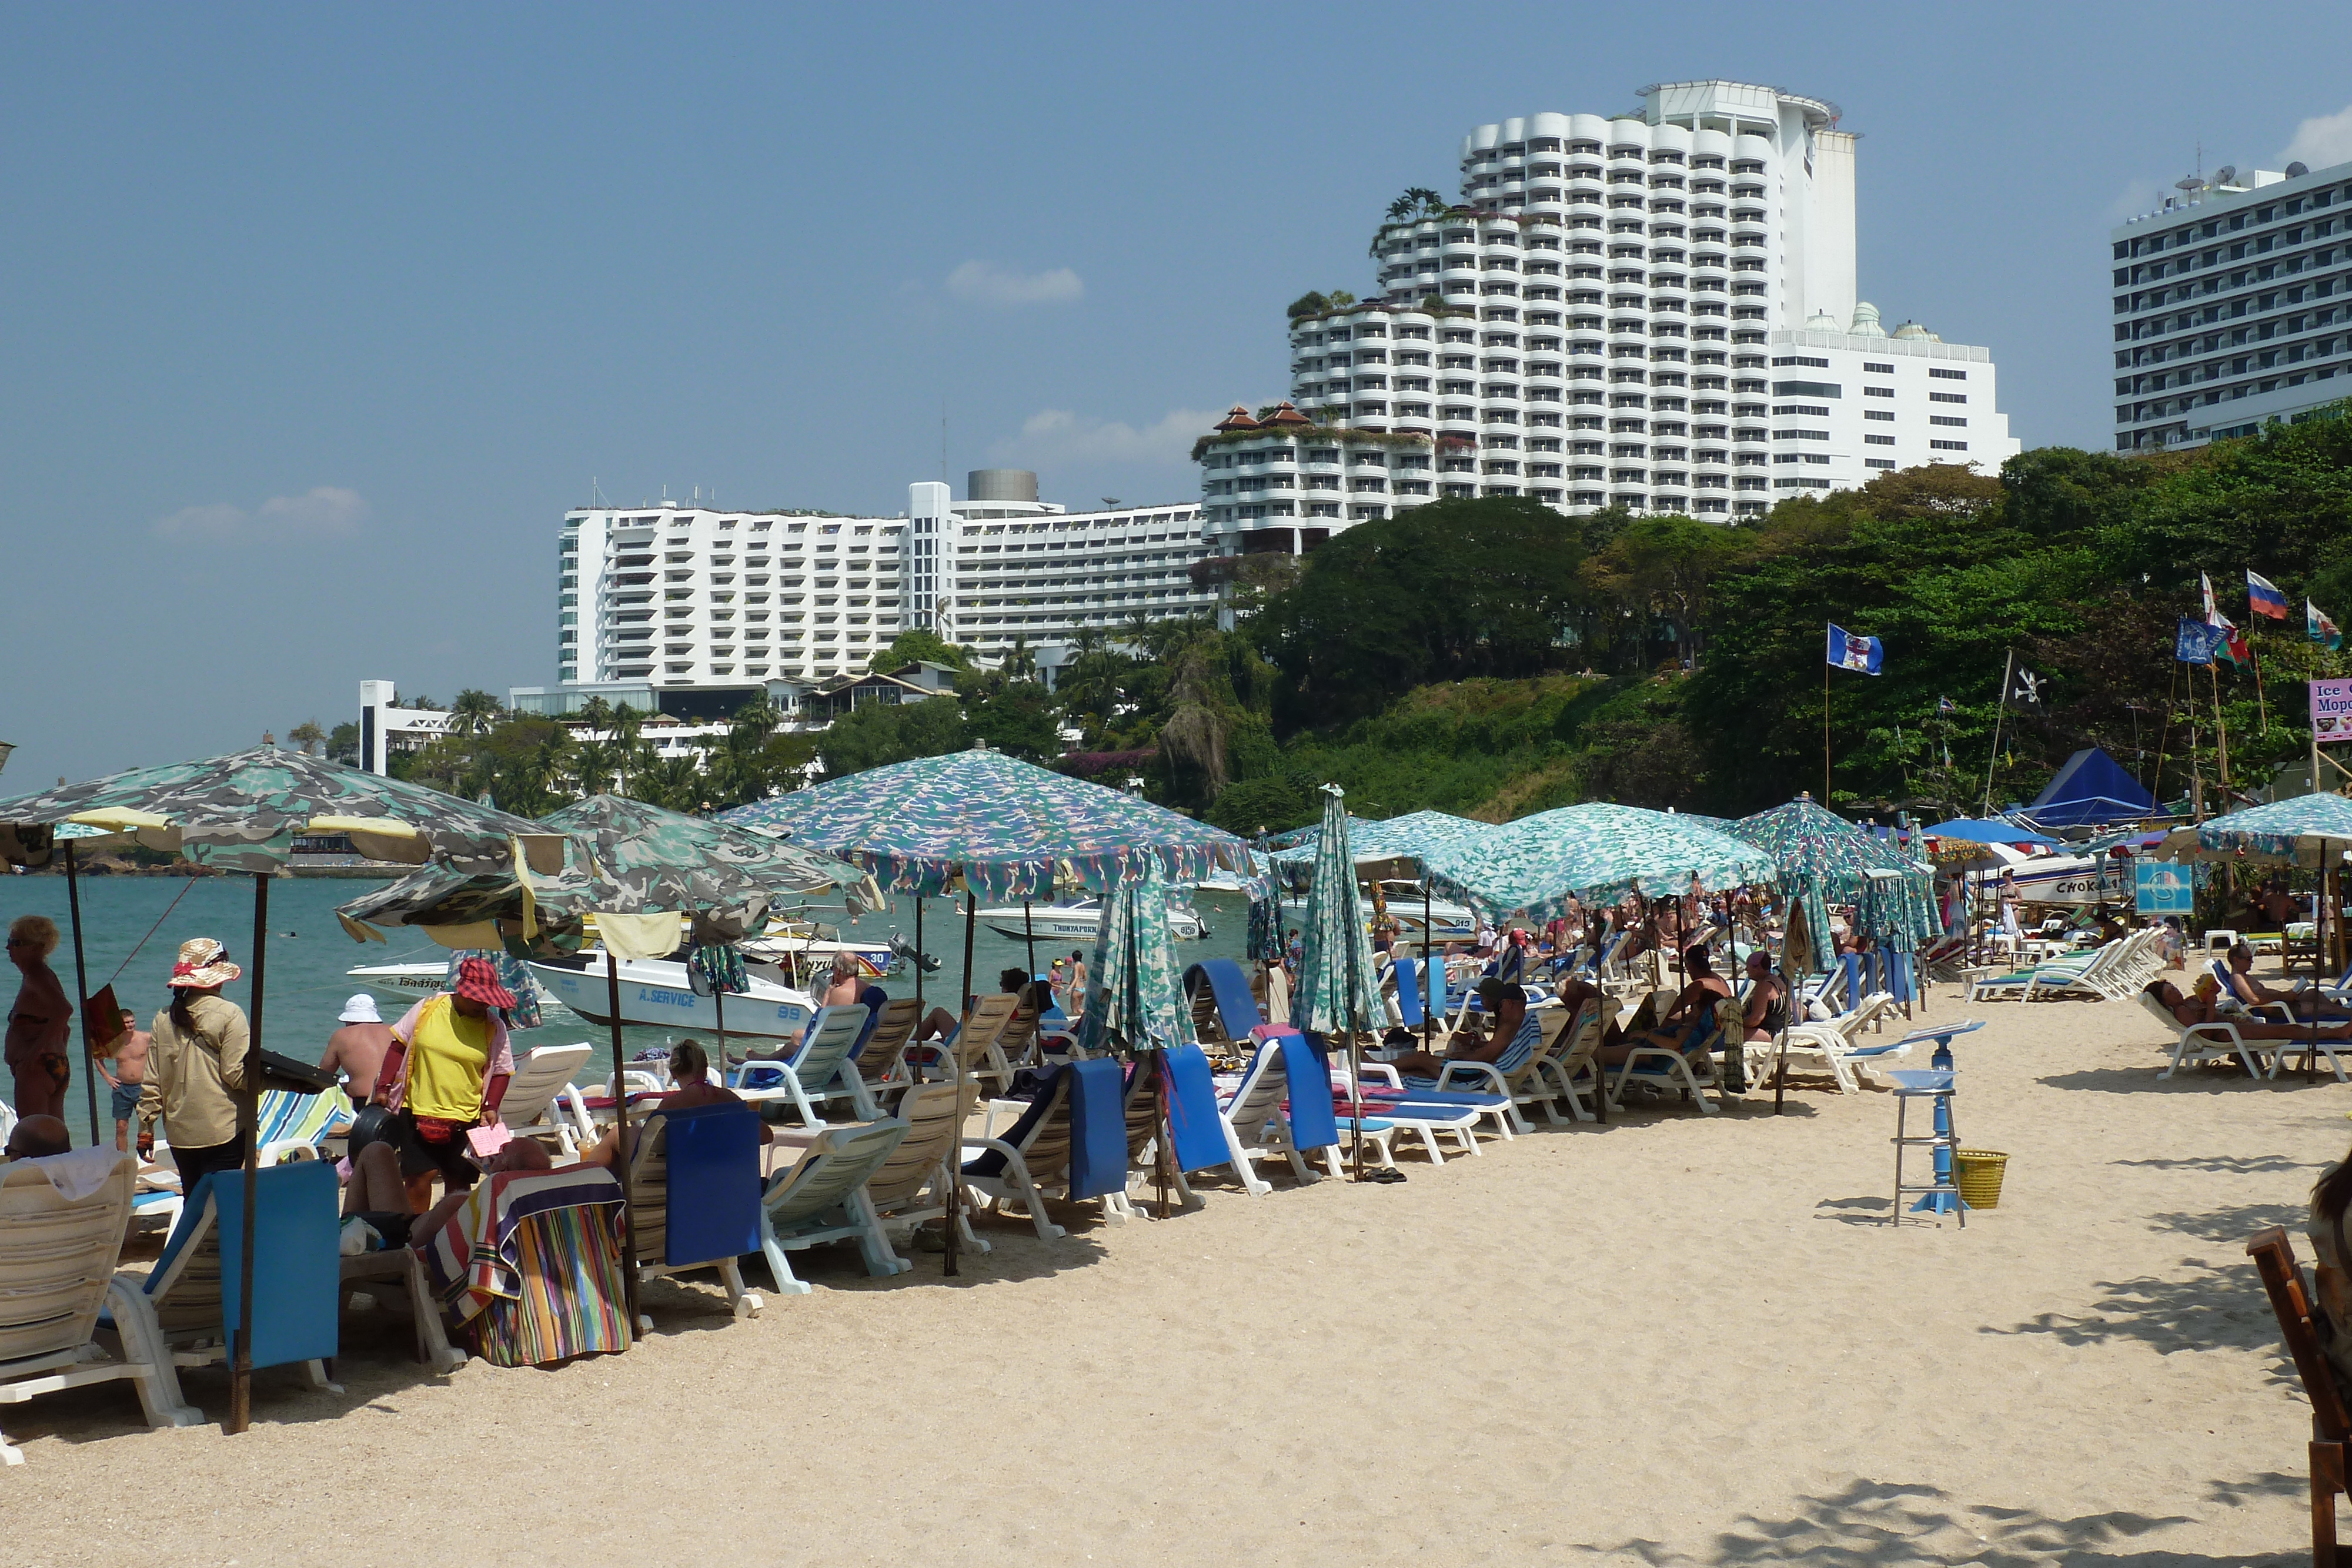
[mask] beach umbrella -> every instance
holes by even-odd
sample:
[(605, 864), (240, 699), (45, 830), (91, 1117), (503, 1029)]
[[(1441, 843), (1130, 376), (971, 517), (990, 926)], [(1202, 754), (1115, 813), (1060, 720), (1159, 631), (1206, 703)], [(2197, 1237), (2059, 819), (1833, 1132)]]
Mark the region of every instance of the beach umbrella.
[[(1353, 1160), (1357, 1180), (1362, 1180), (1360, 1088), (1358, 1032), (1383, 1014), (1374, 960), (1359, 904), (1349, 827), (1340, 787), (1326, 784), (1323, 824), (1318, 837), (1303, 921), (1300, 971), (1292, 1004), (1292, 1023), (1303, 1031), (1328, 1038), (1343, 1033), (1348, 1040), (1351, 1114), (1355, 1129)], [(1292, 1084), (1292, 1095), (1302, 1092), (1302, 1085)]]
[(1634, 892), (1652, 897), (1681, 895), (1693, 875), (1713, 887), (1778, 881), (1771, 857), (1755, 846), (1677, 815), (1606, 803), (1586, 803), (1532, 815), (1428, 852), (1423, 863), (1433, 883), (1497, 917), (1518, 915), (1536, 921), (1563, 912), (1570, 899), (1603, 903)]
[[(488, 807), (298, 752), (268, 746), (223, 757), (142, 768), (0, 801), (0, 860), (46, 865), (66, 829), (94, 828), (100, 833), (64, 841), (70, 877), (75, 846), (130, 844), (177, 855), (212, 870), (254, 875), (255, 916), (248, 1027), (253, 1051), (262, 1050), (269, 880), (287, 869), (298, 834), (346, 833), (362, 856), (408, 864), (432, 864), (462, 873), (497, 873), (520, 859), (555, 867), (562, 846), (538, 824)], [(244, 1249), (228, 1431), (242, 1432), (249, 1425), (253, 1286), (251, 1247)], [(238, 1133), (246, 1144), (243, 1235), (252, 1237), (257, 1194), (256, 1091), (241, 1096)], [(73, 902), (79, 947), (78, 894)]]
[[(922, 896), (962, 892), (965, 915), (963, 1018), (970, 1022), (978, 899), (1003, 902), (1049, 896), (1058, 883), (1104, 894), (1154, 863), (1171, 883), (1198, 882), (1221, 870), (1252, 877), (1257, 869), (1244, 840), (1134, 797), (1017, 760), (982, 746), (969, 750), (876, 768), (719, 814), (717, 821), (779, 834), (802, 846), (849, 859), (873, 873), (884, 890)], [(959, 1270), (958, 1216), (963, 1207), (960, 1165), (953, 1165), (943, 1269), (951, 1275)], [(960, 1092), (961, 1065), (950, 1051)]]
[[(1115, 1041), (1138, 1057), (1194, 1041), (1192, 1011), (1183, 994), (1168, 909), (1169, 883), (1156, 863), (1150, 863), (1138, 874), (1121, 881), (1107, 900), (1098, 929), (1077, 1039), (1087, 1051), (1101, 1054)], [(1167, 1214), (1165, 1175), (1171, 1141), (1167, 1125), (1166, 1070), (1162, 1055), (1156, 1074), (1160, 1129), (1157, 1166), (1161, 1175), (1161, 1214)]]
[(1811, 951), (1825, 954), (1830, 948), (1827, 905), (1832, 900), (1855, 906), (1855, 929), (1898, 951), (1915, 951), (1917, 942), (1934, 936), (1930, 874), (1892, 843), (1822, 807), (1807, 794), (1786, 804), (1724, 825), (1724, 831), (1765, 852), (1772, 860), (1792, 906), (1808, 923)]
[(2020, 848), (2033, 846), (2059, 848), (2060, 841), (2040, 832), (2000, 819), (1977, 820), (1957, 819), (1918, 831), (1924, 837), (1988, 845), (1999, 844)]
[[(1429, 956), (1435, 944), (1432, 932), (1432, 888), (1422, 869), (1430, 852), (1461, 845), (1492, 831), (1492, 824), (1434, 810), (1422, 810), (1380, 821), (1347, 817), (1350, 852), (1360, 874), (1385, 875), (1396, 873), (1365, 868), (1410, 865), (1423, 891), (1422, 977), (1424, 998), (1424, 1043), (1432, 1031), (1439, 996), (1437, 971), (1430, 967)], [(1268, 856), (1281, 873), (1303, 884), (1310, 873), (1321, 838), (1320, 825), (1293, 832), (1291, 846)]]

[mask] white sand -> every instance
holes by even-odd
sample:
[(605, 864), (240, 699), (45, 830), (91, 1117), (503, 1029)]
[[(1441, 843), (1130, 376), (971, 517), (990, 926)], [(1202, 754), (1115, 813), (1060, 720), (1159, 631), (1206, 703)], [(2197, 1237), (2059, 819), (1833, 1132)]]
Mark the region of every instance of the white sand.
[[(2242, 1242), (2257, 1227), (2297, 1218), (2319, 1166), (2346, 1150), (2352, 1089), (2199, 1071), (2159, 1083), (2158, 1027), (2135, 1003), (1979, 1007), (1991, 1027), (1961, 1041), (1963, 1141), (2013, 1155), (2001, 1206), (1969, 1225), (1886, 1227), (1894, 1102), (1804, 1087), (1776, 1120), (1767, 1093), (1727, 1115), (1644, 1110), (1609, 1128), (1546, 1129), (1392, 1186), (1213, 1191), (1202, 1213), (1115, 1228), (1066, 1210), (1072, 1239), (1047, 1245), (1009, 1219), (987, 1224), (998, 1249), (950, 1284), (927, 1252), (910, 1277), (868, 1281), (846, 1247), (803, 1270), (819, 1288), (735, 1323), (713, 1290), (660, 1282), (647, 1291), (659, 1331), (636, 1351), (548, 1372), (468, 1367), (437, 1380), (405, 1360), (406, 1333), (379, 1313), (349, 1320), (341, 1396), (306, 1392), (291, 1368), (259, 1375), (255, 1432), (144, 1431), (127, 1385), (0, 1407), (28, 1463), (0, 1475), (0, 1532), (15, 1563), (790, 1562), (1305, 1563), (1570, 1561), (2214, 1564), (2297, 1561), (2307, 1549), (2302, 1473), (2308, 1415)], [(226, 1380), (210, 1370), (186, 1376), (187, 1396), (217, 1420)]]

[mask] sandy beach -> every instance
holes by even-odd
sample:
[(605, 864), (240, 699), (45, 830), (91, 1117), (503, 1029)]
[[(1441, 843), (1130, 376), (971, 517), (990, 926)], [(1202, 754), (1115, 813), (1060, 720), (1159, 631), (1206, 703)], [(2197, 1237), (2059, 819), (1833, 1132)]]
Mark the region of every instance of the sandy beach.
[[(1069, 1208), (1070, 1239), (1046, 1244), (1010, 1219), (984, 1222), (996, 1249), (946, 1282), (931, 1252), (896, 1281), (869, 1281), (846, 1246), (803, 1269), (818, 1288), (737, 1323), (714, 1289), (659, 1281), (646, 1294), (658, 1331), (635, 1352), (545, 1372), (469, 1365), (444, 1380), (408, 1361), (405, 1327), (381, 1312), (348, 1317), (341, 1396), (307, 1392), (292, 1368), (257, 1377), (254, 1432), (145, 1431), (127, 1385), (48, 1396), (5, 1412), (27, 1463), (0, 1476), (16, 1560), (32, 1564), (167, 1558), (190, 1563), (443, 1561), (1121, 1562), (1524, 1562), (2228, 1564), (2299, 1561), (2308, 1552), (2302, 1474), (2308, 1414), (2242, 1243), (2263, 1224), (2298, 1226), (2311, 1181), (2352, 1139), (2352, 1089), (2193, 1070), (2161, 1082), (2158, 1028), (2136, 1003), (1981, 1004), (1939, 988), (1930, 1017), (1990, 1019), (1960, 1043), (1963, 1141), (2012, 1155), (2000, 1208), (1958, 1225), (1886, 1227), (1895, 1103), (1807, 1082), (1776, 1119), (1767, 1093), (1724, 1115), (1643, 1109), (1608, 1127), (1549, 1128), (1382, 1188), (1327, 1182), (1253, 1200), (1228, 1186), (1174, 1220), (1112, 1227)], [(226, 1378), (212, 1370), (186, 1375), (187, 1396), (217, 1421)]]

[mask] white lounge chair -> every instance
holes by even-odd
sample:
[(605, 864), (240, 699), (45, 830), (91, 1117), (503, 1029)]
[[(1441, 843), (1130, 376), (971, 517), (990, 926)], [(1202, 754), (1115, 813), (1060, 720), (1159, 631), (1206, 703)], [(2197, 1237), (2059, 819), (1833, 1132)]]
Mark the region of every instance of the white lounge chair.
[[(716, 1270), (734, 1316), (756, 1318), (764, 1306), (763, 1298), (744, 1285), (737, 1256), (694, 1259), (672, 1265), (667, 1260), (670, 1174), (667, 1148), (668, 1124), (674, 1115), (692, 1115), (696, 1112), (672, 1113), (656, 1110), (635, 1125), (630, 1178), (629, 1243), (642, 1276), (668, 1277), (709, 1268)], [(650, 1326), (641, 1314), (640, 1331)], [(756, 1179), (756, 1162), (751, 1174)]]
[(856, 1241), (871, 1276), (888, 1277), (912, 1266), (894, 1252), (874, 1207), (865, 1199), (864, 1186), (882, 1168), (910, 1131), (908, 1122), (889, 1117), (863, 1125), (829, 1127), (821, 1132), (797, 1163), (770, 1180), (761, 1199), (760, 1244), (780, 1292), (807, 1294), (813, 1288), (792, 1273), (785, 1253), (843, 1239)]
[[(760, 1046), (749, 1047), (734, 1088), (746, 1103), (790, 1102), (806, 1125), (822, 1124), (818, 1104), (845, 1099), (861, 1120), (877, 1119), (880, 1113), (863, 1076), (847, 1059), (867, 1020), (868, 1009), (856, 1003), (821, 1008), (796, 1049)], [(763, 1082), (769, 1073), (776, 1075), (773, 1082)]]
[[(1864, 998), (1859, 1006), (1826, 1022), (1792, 1023), (1788, 1029), (1785, 1051), (1776, 1043), (1768, 1050), (1775, 1067), (1783, 1055), (1800, 1053), (1822, 1056), (1841, 1093), (1852, 1094), (1858, 1089), (1853, 1063), (1877, 1059), (1894, 1053), (1869, 1044), (1864, 1033), (1892, 1015), (1895, 1004), (1888, 992), (1874, 992)], [(1765, 1051), (1764, 1041), (1750, 1049)]]
[[(1229, 1155), (1228, 1165), (1251, 1197), (1263, 1196), (1273, 1191), (1272, 1185), (1255, 1173), (1258, 1160), (1286, 1159), (1302, 1186), (1318, 1179), (1291, 1139), (1281, 1108), (1291, 1093), (1279, 1040), (1261, 1039), (1232, 1094), (1221, 1100), (1219, 1114)], [(1332, 1175), (1340, 1174), (1334, 1156)]]
[[(1530, 1009), (1542, 1030), (1541, 1039), (1526, 1061), (1508, 1073), (1486, 1062), (1448, 1061), (1441, 1070), (1434, 1085), (1439, 1091), (1483, 1091), (1504, 1096), (1510, 1103), (1509, 1118), (1514, 1132), (1523, 1134), (1532, 1130), (1520, 1107), (1541, 1106), (1550, 1124), (1565, 1124), (1559, 1110), (1555, 1081), (1549, 1070), (1574, 1020), (1564, 1007), (1549, 1006)], [(1588, 1004), (1587, 1009), (1599, 1017), (1597, 1004)]]
[[(137, 1162), (130, 1154), (116, 1154), (100, 1186), (81, 1197), (67, 1198), (50, 1174), (58, 1161), (78, 1162), (84, 1176), (94, 1174), (102, 1156), (94, 1149), (51, 1158), (16, 1161), (0, 1169), (0, 1406), (22, 1403), (38, 1396), (118, 1379), (132, 1380), (151, 1427), (201, 1425), (202, 1413), (184, 1403), (170, 1354), (147, 1334), (130, 1298), (137, 1287), (113, 1272), (131, 1214)], [(110, 1355), (94, 1338), (98, 1315), (110, 1298), (121, 1330), (120, 1354)], [(19, 1465), (25, 1457), (0, 1434), (0, 1464)]]
[[(2216, 1021), (2182, 1026), (2154, 995), (2143, 991), (2140, 999), (2148, 1011), (2178, 1034), (2170, 1063), (2157, 1076), (2168, 1079), (2184, 1064), (2233, 1058), (2242, 1065), (2250, 1077), (2263, 1077), (2274, 1072), (2278, 1047), (2291, 1042), (2245, 1040), (2232, 1023)], [(2266, 1054), (2272, 1059), (2267, 1071), (2262, 1060)]]
[[(963, 1125), (976, 1101), (977, 1084), (968, 1080), (962, 1088), (959, 1111), (957, 1087), (946, 1082), (907, 1085), (890, 1108), (892, 1116), (907, 1124), (909, 1131), (864, 1185), (863, 1198), (887, 1234), (907, 1229), (947, 1214), (950, 1174), (947, 1162), (958, 1154)], [(967, 1213), (957, 1216), (963, 1245), (984, 1254), (991, 1244), (972, 1231)], [(898, 1256), (897, 1272), (911, 1271), (913, 1261)]]
[(1608, 1085), (1612, 1106), (1622, 1107), (1624, 1088), (1632, 1082), (1645, 1081), (1664, 1088), (1679, 1088), (1706, 1114), (1714, 1114), (1718, 1107), (1707, 1103), (1706, 1090), (1713, 1086), (1725, 1104), (1731, 1099), (1717, 1065), (1717, 1051), (1726, 1038), (1744, 1043), (1745, 1026), (1742, 1009), (1736, 998), (1726, 997), (1717, 1002), (1707, 1024), (1687, 1027), (1683, 1046), (1668, 1047), (1646, 1043), (1633, 1044)]
[(499, 1108), (499, 1119), (512, 1134), (552, 1143), (560, 1157), (572, 1160), (597, 1140), (594, 1125), (572, 1079), (592, 1057), (594, 1049), (587, 1043), (534, 1048), (518, 1063)]
[(961, 1148), (979, 1155), (963, 1166), (962, 1185), (987, 1203), (992, 1213), (1003, 1213), (1007, 1204), (1018, 1202), (1041, 1240), (1066, 1237), (1066, 1230), (1046, 1218), (1042, 1189), (1064, 1177), (1068, 1168), (1072, 1134), (1069, 1109), (1070, 1074), (1057, 1073), (1045, 1101), (1037, 1103), (1003, 1137), (961, 1138)]

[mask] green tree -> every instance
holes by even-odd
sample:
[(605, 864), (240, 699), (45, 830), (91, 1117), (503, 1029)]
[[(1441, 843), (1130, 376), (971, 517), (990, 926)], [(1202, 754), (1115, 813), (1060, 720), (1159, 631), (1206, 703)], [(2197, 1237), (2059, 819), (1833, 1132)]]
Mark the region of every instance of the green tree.
[(1320, 809), (1313, 789), (1295, 778), (1281, 776), (1238, 782), (1226, 788), (1218, 796), (1207, 817), (1212, 824), (1243, 836), (1254, 836), (1260, 831), (1279, 832), (1311, 822), (1318, 819)]
[(448, 729), (453, 735), (472, 736), (487, 733), (503, 714), (503, 706), (488, 692), (476, 688), (467, 688), (459, 692), (449, 710)]
[(309, 718), (288, 730), (288, 741), (307, 754), (316, 746), (323, 746), (328, 739), (328, 734), (315, 718)]
[(818, 741), (826, 777), (835, 778), (879, 766), (964, 749), (971, 742), (959, 699), (944, 695), (908, 704), (868, 702), (835, 719)]
[(874, 673), (891, 673), (919, 661), (940, 664), (954, 669), (967, 668), (968, 659), (964, 650), (947, 642), (929, 629), (919, 627), (901, 631), (887, 647), (876, 654), (869, 666)]
[(359, 760), (359, 725), (355, 722), (348, 721), (335, 726), (328, 737), (328, 756), (331, 760), (355, 766)]

